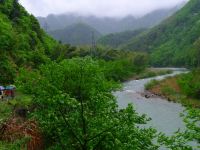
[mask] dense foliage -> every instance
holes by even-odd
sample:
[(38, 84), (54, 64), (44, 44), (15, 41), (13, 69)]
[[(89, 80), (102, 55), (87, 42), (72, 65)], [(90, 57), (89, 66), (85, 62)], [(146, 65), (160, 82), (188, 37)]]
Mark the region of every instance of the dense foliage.
[[(40, 128), (43, 133), (46, 149), (53, 150), (69, 149), (72, 150), (80, 149), (85, 150), (114, 150), (112, 149), (127, 150), (133, 149), (140, 150), (156, 150), (160, 146), (154, 141), (158, 138), (160, 143), (170, 149), (193, 149), (188, 144), (189, 141), (199, 141), (199, 109), (193, 109), (188, 111), (185, 120), (187, 127), (185, 132), (178, 132), (171, 137), (167, 137), (163, 134), (157, 135), (155, 129), (144, 126), (149, 120), (145, 115), (140, 115), (135, 111), (133, 105), (128, 105), (126, 109), (119, 110), (116, 100), (112, 93), (119, 86), (116, 81), (123, 81), (132, 75), (143, 71), (147, 64), (147, 55), (142, 53), (125, 52), (113, 50), (106, 50), (100, 47), (93, 49), (86, 47), (77, 48), (69, 45), (63, 45), (59, 44), (45, 34), (34, 17), (26, 12), (20, 5), (17, 0), (0, 0), (0, 71), (1, 69), (0, 83), (6, 84), (11, 83), (17, 77), (16, 82), (17, 88), (23, 92), (19, 99), (3, 103), (0, 103), (0, 138), (2, 138), (2, 125), (10, 116), (17, 117), (14, 110), (18, 105), (29, 112), (29, 118), (21, 118), (22, 120), (31, 119), (37, 122)], [(199, 81), (198, 70), (182, 77), (180, 84), (184, 93), (199, 98), (199, 83), (194, 81), (191, 77), (195, 77)], [(11, 140), (0, 139), (0, 150), (5, 148), (13, 150), (24, 149), (29, 139), (21, 139), (16, 137)], [(194, 44), (197, 49), (200, 45), (198, 41)], [(199, 55), (199, 51), (195, 51), (195, 55)], [(72, 57), (78, 56), (77, 59)], [(86, 56), (91, 55), (92, 58)], [(196, 60), (199, 64), (200, 61)]]
[(80, 23), (76, 24), (73, 25), (69, 26), (68, 26), (62, 29), (51, 31), (49, 31), (49, 34), (53, 36), (53, 37), (59, 41), (63, 42), (62, 43), (74, 45), (90, 45), (92, 44), (92, 40), (97, 40), (101, 35), (97, 30), (86, 24)]
[[(6, 1), (1, 1), (0, 6), (0, 19), (1, 23), (0, 26), (0, 59), (2, 60), (0, 63), (0, 69), (2, 73), (0, 77), (0, 84), (8, 84), (13, 83), (13, 80), (16, 76), (19, 67), (23, 67), (31, 69), (37, 68), (42, 64), (46, 63), (50, 61), (50, 59), (58, 61), (78, 56), (79, 57), (84, 57), (89, 55), (98, 58), (103, 59), (107, 61), (118, 60), (122, 63), (118, 62), (119, 65), (118, 70), (121, 69), (122, 72), (125, 67), (124, 61), (130, 61), (126, 65), (130, 64), (129, 70), (126, 72), (130, 72), (133, 66), (134, 62), (130, 62), (133, 57), (136, 57), (137, 54), (129, 52), (118, 51), (111, 49), (107, 49), (102, 47), (98, 47), (94, 50), (87, 46), (79, 48), (68, 45), (62, 45), (57, 43), (52, 39), (46, 35), (43, 30), (41, 30), (38, 22), (33, 16), (28, 14), (20, 4), (16, 1), (12, 0)], [(87, 35), (92, 41), (92, 33)], [(147, 61), (140, 65), (144, 67)], [(125, 77), (118, 77), (117, 80), (120, 80)], [(127, 59), (122, 62), (121, 59)], [(85, 26), (80, 24), (77, 26)], [(65, 36), (71, 38), (71, 36)], [(134, 65), (140, 68), (140, 66)], [(145, 58), (141, 61), (146, 60)], [(114, 65), (116, 69), (116, 65)], [(86, 39), (84, 35), (85, 40)]]
[(107, 79), (118, 81), (124, 81), (128, 79), (129, 77), (133, 77), (133, 76), (138, 74), (142, 72), (146, 67), (148, 61), (146, 55), (142, 54), (136, 54), (138, 55), (133, 55), (131, 58), (129, 55), (129, 57), (125, 59), (125, 58), (118, 60), (105, 62), (103, 63), (105, 67), (105, 75)]
[[(143, 129), (139, 124), (144, 124), (147, 120), (144, 116), (139, 116), (134, 110), (132, 105), (130, 105), (125, 109), (119, 110), (115, 99), (112, 94), (112, 90), (119, 86), (110, 80), (106, 76), (108, 72), (105, 72), (105, 68), (114, 67), (100, 61), (95, 61), (90, 58), (76, 58), (74, 59), (65, 60), (58, 63), (53, 62), (47, 65), (41, 66), (39, 70), (34, 72), (30, 72), (23, 69), (20, 71), (20, 75), (17, 80), (18, 86), (24, 93), (31, 94), (33, 98), (33, 103), (36, 107), (32, 117), (39, 121), (40, 125), (45, 136), (47, 148), (52, 149), (128, 149), (156, 149), (160, 147), (152, 144), (152, 140), (158, 138), (158, 142), (164, 147), (174, 150), (179, 149), (191, 150), (199, 145), (199, 109), (188, 109), (184, 120), (186, 124), (187, 128), (185, 131), (178, 131), (173, 135), (169, 137), (161, 133), (159, 135), (155, 134), (155, 130), (147, 128)], [(190, 143), (196, 140), (196, 144), (191, 147)]]
[(101, 60), (102, 66), (105, 66), (105, 73), (107, 78), (110, 79), (117, 81), (122, 81), (126, 80), (130, 77), (140, 73), (145, 70), (148, 64), (148, 59), (149, 61), (148, 55), (145, 53), (141, 53), (129, 52), (111, 49), (109, 49), (102, 47), (98, 47), (94, 50), (87, 46), (78, 48), (66, 44), (64, 45), (58, 45), (52, 52), (50, 57), (57, 62), (59, 62), (65, 59), (70, 59), (74, 57), (85, 57), (90, 56), (94, 58), (94, 59)]
[(158, 66), (167, 66), (171, 65), (182, 66), (197, 66), (199, 63), (199, 53), (200, 47), (199, 49), (200, 27), (200, 0), (190, 0), (183, 8), (174, 15), (169, 18), (156, 27), (155, 27), (147, 32), (142, 34), (138, 37), (134, 38), (126, 44), (126, 42), (122, 47), (122, 49), (139, 50), (148, 51), (152, 53), (151, 58), (152, 64)]
[(1, 74), (0, 79), (0, 83), (12, 83), (17, 71), (17, 67), (24, 66), (34, 68), (43, 63), (49, 61), (46, 55), (50, 53), (56, 44), (54, 40), (47, 36), (47, 34), (40, 29), (40, 26), (34, 16), (28, 14), (22, 6), (15, 0), (4, 0), (0, 2), (0, 60), (1, 58), (0, 65)]
[(125, 109), (119, 111), (116, 101), (112, 94), (112, 90), (116, 87), (114, 83), (106, 79), (104, 72), (104, 68), (102, 64), (89, 58), (79, 59), (81, 58), (75, 58), (77, 59), (65, 60), (59, 63), (55, 63), (53, 62), (47, 65), (43, 65), (38, 72), (33, 72), (29, 73), (26, 71), (22, 70), (18, 79), (18, 84), (25, 93), (33, 95), (33, 102), (37, 107), (35, 111), (34, 116), (39, 122), (48, 141), (47, 146), (48, 144), (49, 149), (80, 149), (85, 150), (90, 149), (124, 149), (122, 150), (136, 149), (140, 150), (147, 149), (152, 150), (158, 148), (151, 142), (155, 135), (155, 130), (148, 128), (144, 129), (142, 128), (138, 128), (138, 125), (146, 122), (148, 120), (143, 116), (139, 116), (134, 110), (132, 105), (130, 105)]
[(187, 108), (182, 116), (186, 125), (186, 130), (184, 131), (178, 131), (173, 135), (169, 137), (163, 134), (160, 134), (159, 138), (159, 142), (165, 147), (168, 149), (175, 150), (198, 150), (200, 147), (200, 125), (199, 127), (200, 119), (200, 109), (195, 109)]
[(168, 149), (176, 150), (180, 149), (187, 150), (195, 150), (200, 148), (200, 115), (200, 111), (199, 107), (200, 105), (199, 80), (200, 82), (199, 74), (200, 74), (199, 70), (194, 70), (194, 71), (184, 74), (179, 75), (175, 77), (170, 77), (160, 81), (155, 80), (151, 80), (147, 85), (146, 83), (146, 90), (150, 90), (151, 91), (155, 94), (164, 96), (167, 99), (171, 101), (180, 102), (186, 107), (188, 107), (186, 109), (181, 115), (184, 119), (183, 118), (185, 125), (186, 123), (186, 129), (185, 131), (181, 130), (176, 131), (172, 136), (166, 136), (165, 134), (161, 133), (159, 136), (159, 143)]
[(98, 44), (101, 44), (106, 46), (110, 46), (111, 47), (116, 48), (125, 43), (129, 40), (138, 35), (146, 29), (139, 29), (137, 30), (132, 31), (128, 31), (117, 33), (109, 34), (100, 38), (98, 41)]
[(183, 93), (189, 97), (192, 97), (200, 100), (200, 70), (195, 70), (187, 74), (181, 76), (181, 77), (178, 82), (180, 86)]

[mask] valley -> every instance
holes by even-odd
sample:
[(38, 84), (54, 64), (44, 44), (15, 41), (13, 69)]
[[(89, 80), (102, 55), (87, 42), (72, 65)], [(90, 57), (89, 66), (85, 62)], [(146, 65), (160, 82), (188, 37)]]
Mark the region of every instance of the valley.
[[(0, 150), (135, 150), (200, 150), (200, 108), (200, 39), (200, 0), (186, 0), (161, 1), (143, 0), (137, 2), (121, 0), (113, 2), (93, 1), (69, 1), (59, 0), (54, 3), (45, 0), (28, 2), (24, 0), (0, 0)], [(35, 14), (48, 15), (47, 17), (36, 17)]]

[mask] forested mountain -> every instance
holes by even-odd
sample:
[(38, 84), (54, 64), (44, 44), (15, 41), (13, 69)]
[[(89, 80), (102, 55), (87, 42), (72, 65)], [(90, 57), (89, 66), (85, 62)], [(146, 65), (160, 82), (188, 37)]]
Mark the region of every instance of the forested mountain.
[[(144, 100), (148, 95), (142, 98), (144, 83), (150, 79), (142, 80), (137, 83), (137, 87), (131, 82), (126, 83), (131, 89), (122, 89), (120, 82), (130, 79), (143, 78), (154, 75), (159, 74), (158, 71), (154, 72), (148, 72), (147, 68), (148, 64), (148, 54), (131, 51), (114, 50), (109, 48), (99, 47), (92, 48), (88, 46), (76, 47), (65, 44), (60, 44), (47, 35), (41, 28), (35, 17), (27, 13), (25, 9), (18, 3), (18, 0), (0, 0), (0, 101), (0, 150), (79, 150), (158, 150), (163, 148), (170, 149), (190, 150), (199, 148), (199, 123), (200, 113), (199, 109), (187, 109), (182, 115), (186, 124), (182, 132), (182, 128), (175, 125), (174, 131), (163, 133), (158, 129), (164, 127), (169, 128), (167, 123), (171, 121), (161, 115), (164, 120), (159, 121), (166, 126), (159, 126), (158, 121), (147, 123), (151, 120), (154, 121), (141, 111), (135, 110), (134, 101), (141, 101), (142, 110), (149, 108), (149, 114), (159, 114), (151, 109), (161, 105), (160, 98)], [(179, 47), (174, 44), (180, 44), (185, 51), (187, 45), (187, 50), (194, 46), (200, 48), (199, 29), (199, 14), (200, 4), (199, 0), (192, 0), (187, 6), (174, 17), (173, 17), (166, 22), (167, 27), (162, 25), (143, 35), (136, 40), (141, 49), (140, 38), (145, 35), (144, 39), (150, 45), (158, 50), (164, 41), (172, 41), (173, 46)], [(199, 100), (200, 83), (198, 70), (179, 77), (180, 91), (185, 94), (179, 95), (168, 86), (161, 90), (173, 94), (176, 98), (183, 99), (189, 99)], [(95, 32), (94, 29), (84, 24), (77, 24), (67, 28), (71, 31), (76, 30), (77, 34), (87, 31), (88, 32)], [(179, 120), (178, 113), (183, 108), (175, 106), (175, 109), (181, 109), (171, 113), (173, 103), (167, 104), (168, 102), (162, 104), (167, 108), (163, 116), (169, 116), (174, 114), (176, 119)], [(154, 101), (158, 101), (158, 105), (153, 103), (154, 106), (146, 107), (150, 100)], [(71, 32), (63, 33), (63, 36), (72, 38)], [(147, 46), (143, 45), (145, 50), (152, 50)], [(131, 92), (138, 87), (137, 93)], [(114, 94), (114, 91), (118, 91), (119, 95)], [(194, 142), (194, 146), (189, 144)], [(188, 18), (188, 22), (184, 20)], [(123, 42), (120, 38), (119, 42)], [(117, 100), (121, 100), (122, 104)]]
[(63, 43), (74, 45), (87, 45), (92, 43), (92, 38), (94, 38), (94, 40), (99, 38), (101, 35), (98, 31), (88, 25), (81, 23), (77, 23), (79, 24), (73, 24), (75, 25), (68, 26), (63, 29), (52, 31), (48, 33), (54, 37), (54, 38)]
[(120, 18), (108, 18), (110, 17), (101, 18), (93, 16), (81, 16), (74, 14), (50, 15), (45, 18), (46, 17), (38, 17), (40, 24), (45, 30), (50, 31), (55, 30), (62, 29), (73, 24), (76, 24), (81, 22), (87, 24), (92, 27), (99, 31), (102, 34), (106, 34), (118, 32), (121, 32), (129, 30), (134, 30), (142, 28), (148, 28), (158, 24), (163, 20), (168, 17), (174, 13), (184, 5), (185, 4), (181, 4), (178, 6), (173, 8), (165, 9), (160, 9), (152, 12), (142, 17), (138, 18), (136, 18), (132, 16), (127, 16), (123, 18), (119, 19)]
[(146, 30), (147, 29), (137, 29), (139, 30), (127, 31), (116, 33), (114, 33), (103, 36), (98, 40), (98, 44), (104, 45), (105, 46), (109, 46), (114, 48), (118, 48), (121, 45), (125, 43), (134, 37), (135, 37)]
[(159, 66), (175, 65), (178, 66), (197, 66), (200, 61), (200, 4), (200, 0), (190, 0), (186, 6), (184, 7), (173, 16), (172, 16), (163, 22), (159, 25), (144, 33), (139, 36), (132, 39), (126, 44), (120, 47), (124, 49), (143, 51), (147, 51), (152, 52), (151, 56), (152, 64)]
[(51, 38), (41, 29), (39, 24), (37, 20), (34, 16), (28, 14), (24, 8), (19, 4), (17, 0), (1, 0), (0, 3), (0, 73), (1, 71), (0, 79), (0, 83), (12, 83), (17, 71), (19, 67), (24, 66), (31, 68), (35, 68), (40, 64), (45, 62), (49, 59), (46, 56), (52, 49), (57, 43)]
[[(40, 28), (39, 24), (35, 18), (27, 13), (17, 0), (0, 0), (0, 82), (1, 86), (0, 103), (0, 149), (18, 150), (23, 149), (32, 149), (39, 150), (44, 149), (49, 150), (63, 149), (76, 150), (80, 149), (84, 150), (99, 149), (115, 149), (119, 147), (121, 149), (136, 149), (140, 150), (158, 148), (153, 142), (156, 130), (150, 128), (140, 129), (138, 126), (146, 123), (149, 119), (144, 115), (140, 115), (134, 110), (132, 104), (120, 111), (112, 91), (120, 87), (119, 82), (127, 78), (144, 70), (146, 66), (146, 55), (127, 52), (112, 52), (110, 56), (113, 54), (114, 59), (107, 61), (101, 59), (95, 55), (93, 60), (91, 57), (66, 59), (79, 56), (83, 57), (88, 55), (77, 51), (75, 47), (72, 48), (68, 45), (63, 45), (59, 44), (45, 34)], [(16, 85), (16, 98), (14, 94), (14, 89), (12, 89), (12, 99), (1, 90), (6, 86), (11, 84)], [(139, 65), (138, 60), (143, 60)]]

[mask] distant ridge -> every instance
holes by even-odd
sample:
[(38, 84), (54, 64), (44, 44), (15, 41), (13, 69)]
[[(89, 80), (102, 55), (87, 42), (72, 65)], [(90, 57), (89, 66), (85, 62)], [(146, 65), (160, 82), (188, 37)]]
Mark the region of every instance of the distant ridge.
[(38, 17), (40, 24), (43, 28), (47, 25), (44, 24), (48, 24), (48, 31), (59, 30), (65, 28), (66, 26), (70, 26), (77, 23), (81, 22), (90, 26), (94, 28), (102, 34), (107, 34), (112, 33), (121, 32), (129, 30), (134, 30), (142, 28), (149, 28), (154, 26), (160, 23), (160, 22), (173, 14), (183, 6), (185, 4), (181, 4), (176, 7), (167, 9), (160, 9), (152, 12), (140, 18), (136, 18), (132, 16), (127, 16), (123, 18), (119, 19), (120, 18), (111, 18), (107, 17), (103, 18), (99, 18), (94, 16), (82, 16), (74, 14), (68, 14), (54, 15), (52, 14), (46, 17)]
[(48, 33), (54, 37), (54, 38), (63, 43), (74, 45), (91, 45), (92, 41), (92, 34), (94, 34), (94, 38), (97, 39), (102, 35), (97, 31), (97, 30), (86, 24), (82, 23), (79, 23), (75, 24), (68, 26), (63, 29), (52, 31), (51, 31)]
[(151, 60), (153, 65), (160, 66), (168, 66), (172, 65), (179, 66), (196, 66), (200, 58), (200, 0), (190, 0), (182, 9), (159, 25), (146, 32), (145, 32), (138, 36), (133, 38), (129, 41), (120, 46), (122, 49), (131, 50), (144, 51), (151, 52)]

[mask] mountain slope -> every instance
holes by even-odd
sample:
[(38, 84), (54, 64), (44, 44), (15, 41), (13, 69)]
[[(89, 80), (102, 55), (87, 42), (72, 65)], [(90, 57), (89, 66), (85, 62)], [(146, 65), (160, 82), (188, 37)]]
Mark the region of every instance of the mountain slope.
[(49, 31), (58, 30), (58, 29), (62, 29), (73, 24), (78, 24), (76, 23), (82, 22), (89, 25), (96, 29), (102, 34), (107, 34), (112, 33), (121, 32), (129, 30), (134, 30), (142, 28), (148, 28), (156, 25), (166, 18), (173, 14), (174, 13), (181, 8), (184, 4), (180, 4), (179, 6), (173, 8), (156, 10), (140, 18), (136, 18), (132, 16), (127, 16), (123, 18), (119, 19), (120, 18), (112, 18), (110, 17), (100, 18), (93, 16), (81, 16), (74, 14), (51, 15), (50, 15), (45, 18), (43, 17), (38, 17), (41, 26)]
[(67, 27), (63, 29), (49, 32), (49, 34), (53, 36), (56, 39), (62, 42), (63, 43), (68, 43), (74, 45), (87, 45), (92, 43), (92, 38), (93, 34), (95, 39), (96, 39), (100, 37), (101, 35), (98, 31), (91, 27), (87, 25), (82, 23), (78, 23)]
[(141, 33), (147, 29), (139, 29), (137, 30), (132, 31), (128, 31), (117, 33), (109, 34), (100, 38), (98, 41), (98, 45), (99, 44), (112, 47), (115, 48), (119, 47), (121, 44), (125, 43), (131, 39), (132, 38), (140, 34)]
[(46, 55), (52, 50), (56, 43), (52, 38), (48, 37), (45, 33), (40, 27), (38, 22), (34, 16), (28, 14), (24, 8), (19, 4), (17, 0), (1, 0), (0, 3), (0, 61), (0, 84), (4, 83), (9, 84), (7, 83), (12, 83), (17, 71), (19, 67), (25, 66), (31, 68), (35, 68), (40, 64), (46, 62), (48, 59)]
[(139, 36), (132, 39), (126, 44), (125, 44), (120, 47), (124, 49), (135, 50), (139, 50), (152, 52), (152, 63), (157, 66), (161, 65), (164, 66), (168, 65), (187, 66), (196, 66), (200, 57), (198, 54), (198, 50), (200, 47), (198, 43), (200, 42), (200, 0), (190, 0), (188, 4), (179, 11), (173, 16), (166, 20), (156, 27), (147, 32), (142, 34)]

